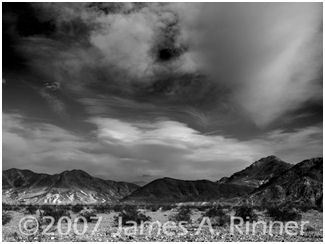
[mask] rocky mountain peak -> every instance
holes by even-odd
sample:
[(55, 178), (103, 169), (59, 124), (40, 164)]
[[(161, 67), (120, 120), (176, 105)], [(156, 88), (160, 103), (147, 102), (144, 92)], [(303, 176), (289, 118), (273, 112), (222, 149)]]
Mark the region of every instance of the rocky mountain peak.
[(262, 158), (256, 161), (247, 167), (245, 169), (235, 173), (229, 177), (223, 177), (218, 183), (229, 183), (241, 185), (245, 185), (253, 187), (257, 187), (266, 182), (271, 178), (285, 171), (293, 166), (293, 165), (283, 161), (277, 157), (273, 155), (266, 157)]

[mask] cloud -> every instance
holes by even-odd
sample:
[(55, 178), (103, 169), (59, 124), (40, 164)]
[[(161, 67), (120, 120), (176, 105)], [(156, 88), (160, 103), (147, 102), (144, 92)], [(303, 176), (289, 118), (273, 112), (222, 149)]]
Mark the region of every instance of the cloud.
[(92, 157), (90, 159), (88, 154), (83, 151), (86, 149), (92, 149), (94, 145), (64, 129), (51, 124), (36, 122), (30, 122), (30, 120), (18, 114), (3, 114), (3, 138), (5, 142), (3, 144), (3, 160), (5, 168), (17, 167), (20, 168), (29, 168), (33, 170), (40, 171), (44, 170), (50, 172), (56, 172), (62, 168), (66, 169), (73, 168), (85, 167), (85, 163), (89, 160), (93, 163), (96, 158)]
[(49, 89), (54, 89), (46, 87), (46, 89), (41, 89), (39, 92), (40, 96), (45, 99), (54, 112), (63, 117), (64, 117), (68, 116), (66, 110), (64, 103), (48, 90)]
[(322, 156), (323, 140), (323, 132), (322, 125), (320, 124), (316, 126), (311, 126), (290, 131), (276, 130), (267, 133), (265, 141), (260, 140), (256, 140), (265, 146), (265, 148), (272, 148), (276, 154), (290, 162), (297, 162), (305, 158), (320, 156)]
[[(148, 162), (155, 162), (155, 164), (146, 164), (144, 170), (164, 165), (164, 169), (160, 168), (160, 174), (164, 173), (176, 177), (183, 177), (187, 178), (194, 177), (198, 174), (207, 174), (211, 179), (215, 175), (222, 175), (221, 171), (227, 174), (240, 169), (252, 162), (264, 156), (273, 154), (277, 155), (291, 163), (296, 163), (308, 157), (322, 156), (322, 131), (321, 126), (310, 127), (299, 129), (289, 132), (278, 130), (272, 131), (265, 135), (256, 139), (242, 141), (237, 139), (220, 135), (204, 135), (182, 123), (163, 120), (150, 123), (131, 123), (108, 118), (94, 118), (89, 121), (93, 123), (98, 127), (97, 132), (97, 138), (110, 148), (113, 144), (114, 151), (119, 151), (120, 154), (127, 154), (129, 158), (136, 158), (144, 160)], [(202, 168), (196, 169), (200, 164)]]
[(203, 55), (206, 62), (207, 71), (215, 77), (216, 81), (230, 87), (231, 97), (251, 118), (257, 125), (264, 127), (288, 112), (293, 111), (309, 101), (322, 101), (322, 33), (321, 29), (322, 23), (322, 8), (320, 4), (292, 3), (233, 3), (225, 4), (207, 5), (201, 18), (203, 27), (196, 35), (202, 37), (199, 47), (205, 54)]
[[(322, 65), (322, 9), (320, 3), (201, 3), (119, 3), (95, 4), (81, 3), (38, 3), (32, 5), (38, 12), (40, 21), (53, 23), (56, 29), (52, 35), (35, 35), (21, 38), (18, 48), (29, 61), (29, 65), (46, 79), (61, 84), (62, 89), (68, 90), (79, 99), (94, 99), (99, 94), (106, 97), (113, 96), (138, 102), (145, 97), (154, 105), (161, 107), (180, 106), (189, 105), (188, 111), (219, 112), (225, 107), (240, 110), (259, 127), (265, 127), (277, 120), (281, 120), (285, 113), (295, 111), (311, 100), (320, 104), (322, 97), (321, 69)], [(209, 117), (203, 117), (196, 112), (191, 113), (194, 120), (199, 115), (198, 123), (204, 126), (210, 124)]]
[(71, 132), (57, 126), (42, 122), (33, 122), (27, 117), (17, 114), (3, 113), (3, 168), (9, 168), (13, 167), (26, 168), (42, 172), (56, 173), (65, 169), (83, 169), (92, 174), (117, 180), (136, 181), (143, 180), (142, 174), (149, 175), (151, 179), (166, 176), (187, 179), (196, 179), (207, 178), (214, 180), (244, 168), (254, 161), (267, 155), (274, 154), (295, 164), (307, 157), (322, 156), (322, 131), (321, 126), (306, 128), (289, 132), (278, 130), (273, 131), (260, 138), (242, 141), (237, 139), (220, 135), (204, 135), (182, 123), (168, 120), (157, 120), (151, 123), (140, 121), (136, 123), (116, 119), (95, 117), (88, 121), (96, 126), (91, 137)]
[[(152, 79), (155, 75), (181, 69), (179, 66), (190, 66), (183, 63), (188, 59), (180, 57), (184, 50), (183, 45), (176, 40), (180, 34), (178, 30), (178, 16), (174, 9), (168, 4), (110, 4), (106, 5), (100, 4), (53, 4), (45, 3), (32, 5), (39, 11), (39, 19), (53, 22), (56, 27), (56, 36), (51, 38), (38, 36), (24, 37), (21, 50), (31, 60), (34, 67), (41, 72), (44, 67), (43, 74), (47, 69), (47, 65), (52, 66), (56, 71), (58, 81), (69, 82), (63, 77), (59, 77), (64, 73), (73, 79), (77, 77), (81, 79), (80, 84), (74, 84), (81, 86), (83, 82), (96, 82), (96, 78), (82, 77), (86, 72), (101, 72), (103, 76), (119, 82), (129, 84), (131, 81), (145, 83)], [(170, 58), (171, 62), (159, 62), (159, 54), (162, 48), (166, 53), (166, 59)], [(50, 60), (51, 56), (53, 60), (45, 65), (41, 60), (45, 59)], [(63, 34), (68, 27), (71, 33)], [(82, 27), (84, 31), (77, 32)], [(83, 75), (78, 75), (79, 71)]]

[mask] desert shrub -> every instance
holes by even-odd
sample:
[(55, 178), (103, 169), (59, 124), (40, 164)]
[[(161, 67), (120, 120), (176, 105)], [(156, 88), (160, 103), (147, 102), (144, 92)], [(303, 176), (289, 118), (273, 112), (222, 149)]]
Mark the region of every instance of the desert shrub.
[(52, 205), (56, 207), (54, 208), (65, 211), (70, 211), (72, 207), (71, 205)]
[(257, 219), (257, 215), (254, 212), (254, 210), (252, 206), (246, 205), (242, 205), (237, 208), (235, 214), (236, 217), (240, 217), (245, 221), (249, 221), (249, 222), (258, 220)]
[(24, 208), (24, 206), (13, 204), (9, 204), (3, 203), (2, 206), (3, 208), (2, 209), (6, 211), (19, 211)]
[(95, 222), (97, 221), (96, 217), (98, 216), (96, 215), (94, 210), (86, 209), (83, 210), (82, 209), (79, 215), (80, 217), (84, 217), (85, 218), (87, 222)]
[(39, 208), (39, 206), (30, 204), (31, 205), (28, 205), (26, 206), (26, 210), (27, 214), (33, 215), (37, 213), (36, 212)]
[(94, 208), (98, 213), (109, 213), (111, 211), (111, 207), (108, 205), (98, 204), (100, 205), (95, 205)]
[(64, 216), (69, 217), (70, 219), (70, 214), (68, 210), (65, 208), (61, 206), (57, 205), (58, 206), (52, 205), (44, 205), (43, 207), (42, 205), (42, 210), (41, 217), (48, 216), (50, 216), (54, 218), (55, 223), (57, 223), (60, 218)]
[(154, 212), (158, 211), (161, 207), (160, 205), (154, 204), (153, 205), (149, 205), (145, 208), (147, 209)]
[(267, 209), (267, 212), (268, 216), (272, 218), (273, 220), (285, 222), (288, 221), (300, 220), (302, 216), (301, 215), (295, 208), (283, 207), (276, 206), (272, 206)]
[(204, 206), (198, 206), (196, 207), (198, 211), (201, 211), (202, 212), (207, 210), (211, 208), (211, 206), (206, 205)]
[(150, 204), (152, 205), (147, 205), (145, 208), (145, 209), (155, 212), (159, 210), (163, 211), (167, 211), (172, 209), (176, 206), (174, 206), (170, 204)]
[(5, 225), (11, 221), (12, 217), (8, 212), (4, 211), (2, 213), (2, 225)]
[[(290, 202), (280, 205), (272, 205), (271, 208), (272, 207), (276, 206), (281, 208), (281, 209), (285, 208), (290, 209), (296, 209), (302, 212), (306, 212), (310, 210), (318, 210), (318, 207), (314, 204), (313, 204), (306, 202)], [(270, 206), (268, 206), (266, 209), (266, 210), (270, 208)]]
[(137, 223), (137, 224), (141, 224), (141, 223), (146, 221), (150, 221), (151, 219), (150, 217), (145, 215), (146, 214), (141, 213), (138, 211), (136, 206), (131, 206), (131, 205), (126, 207), (116, 216), (115, 217), (115, 223), (118, 223), (120, 217), (122, 221), (122, 225), (127, 225), (128, 220), (129, 221), (133, 221)]
[(208, 209), (204, 215), (205, 217), (209, 217), (212, 225), (223, 226), (230, 223), (230, 217), (228, 216), (220, 205), (219, 205), (215, 207), (210, 207), (212, 208)]
[(172, 210), (175, 206), (171, 204), (165, 204), (161, 206), (161, 210), (163, 211), (167, 211)]
[(121, 212), (123, 210), (123, 206), (121, 204), (117, 204), (113, 206), (113, 211), (116, 212)]
[(232, 209), (233, 206), (230, 204), (222, 204), (222, 208), (225, 209), (230, 210), (228, 209)]
[(171, 221), (175, 221), (178, 222), (182, 221), (189, 222), (191, 221), (191, 209), (189, 207), (185, 206), (183, 207), (181, 207), (176, 214), (172, 215), (170, 218)]
[(71, 207), (72, 212), (77, 213), (78, 213), (84, 209), (83, 205), (79, 204), (76, 204)]
[(208, 217), (212, 217), (221, 216), (225, 214), (221, 206), (219, 205), (217, 206), (212, 207), (206, 211), (205, 216)]
[(293, 207), (297, 209), (298, 209), (303, 212), (306, 212), (312, 209), (316, 209), (316, 207), (315, 206), (311, 206), (306, 204), (301, 204), (296, 207)]
[(306, 225), (305, 230), (307, 232), (311, 232), (317, 230), (312, 226), (310, 225)]
[(2, 203), (2, 210), (5, 211), (10, 211), (11, 209), (11, 205), (4, 203)]
[(6, 240), (6, 242), (22, 242), (22, 239), (20, 235), (16, 232), (11, 232), (7, 234), (5, 235), (7, 236), (3, 237), (3, 240)]
[(317, 198), (315, 203), (318, 211), (323, 212), (323, 197), (321, 194), (321, 197)]

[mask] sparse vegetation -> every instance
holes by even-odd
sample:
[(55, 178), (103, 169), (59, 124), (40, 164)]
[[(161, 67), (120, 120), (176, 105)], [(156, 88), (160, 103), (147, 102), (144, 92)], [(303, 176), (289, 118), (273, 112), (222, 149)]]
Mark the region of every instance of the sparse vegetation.
[(146, 207), (146, 209), (147, 209), (154, 212), (158, 211), (161, 207), (162, 206), (155, 204), (153, 204)]
[[(217, 222), (219, 217), (227, 219), (229, 209), (221, 205), (214, 206), (210, 205), (203, 211), (197, 211), (197, 206), (183, 206), (171, 211), (165, 211), (161, 210), (162, 205), (158, 205), (151, 206), (149, 205), (139, 207), (134, 205), (119, 205), (122, 209), (118, 216), (114, 220), (115, 214), (108, 214), (104, 213), (97, 216), (103, 217), (102, 223), (111, 223), (115, 220), (117, 223), (119, 215), (122, 219), (122, 224), (127, 228), (127, 221), (133, 221), (137, 222), (138, 226), (143, 222), (150, 220), (147, 216), (147, 212), (152, 217), (152, 221), (162, 221), (162, 223), (169, 220), (178, 221), (186, 221), (191, 220), (190, 225), (184, 224), (189, 232), (185, 235), (174, 236), (158, 235), (153, 234), (152, 237), (140, 234), (140, 229), (137, 229), (139, 233), (131, 237), (125, 235), (117, 236), (113, 236), (117, 231), (117, 226), (109, 226), (112, 228), (99, 228), (95, 234), (91, 233), (96, 224), (97, 205), (87, 206), (77, 214), (71, 214), (72, 224), (74, 219), (81, 216), (85, 217), (87, 221), (88, 231), (83, 235), (75, 235), (72, 227), (68, 235), (60, 235), (57, 231), (59, 226), (55, 225), (47, 232), (52, 235), (43, 235), (42, 232), (49, 223), (43, 221), (42, 217), (49, 212), (55, 212), (58, 216), (62, 215), (67, 216), (61, 212), (64, 211), (69, 212), (73, 206), (62, 205), (58, 206), (40, 206), (39, 230), (34, 234), (26, 237), (19, 232), (18, 227), (19, 220), (24, 216), (24, 211), (28, 205), (19, 205), (20, 211), (3, 211), (3, 214), (10, 214), (9, 218), (3, 217), (3, 221), (10, 219), (7, 223), (3, 225), (3, 241), (26, 241), (30, 242), (47, 241), (90, 241), (94, 242), (137, 241), (147, 242), (148, 241), (157, 241), (172, 242), (179, 241), (183, 242), (214, 241), (232, 241), (236, 242), (243, 241), (274, 241), (278, 242), (285, 241), (321, 241), (323, 224), (322, 219), (322, 213), (315, 210), (302, 213), (304, 221), (310, 221), (310, 225), (305, 225), (304, 231), (304, 235), (291, 236), (285, 235), (266, 235), (261, 232), (262, 228), (257, 228), (257, 235), (252, 235), (230, 234), (229, 229), (222, 226), (226, 221)], [(202, 233), (198, 235), (194, 234), (197, 230), (200, 223), (200, 215), (209, 217), (214, 229), (223, 235), (217, 236), (211, 235), (207, 228), (202, 228)], [(254, 208), (250, 207), (251, 210), (259, 214), (259, 220), (268, 220), (269, 216), (267, 211), (258, 211)], [(77, 225), (78, 230), (82, 231), (84, 224), (81, 220)], [(63, 226), (63, 232), (68, 231), (66, 222)], [(177, 227), (174, 231), (177, 233), (184, 233)], [(144, 233), (148, 233), (148, 225), (145, 225)], [(245, 210), (243, 215), (247, 215), (247, 206), (243, 206)], [(106, 205), (101, 205), (105, 208), (111, 208), (114, 206)], [(159, 211), (152, 211), (147, 208), (159, 209)], [(30, 231), (36, 225), (30, 224)], [(240, 209), (238, 206), (237, 213)], [(281, 206), (281, 210), (285, 207)]]
[(314, 227), (310, 225), (306, 225), (305, 230), (307, 232), (311, 232), (315, 231), (315, 228)]
[(38, 205), (34, 205), (30, 204), (31, 205), (26, 206), (26, 213), (32, 215), (36, 214), (36, 212), (39, 208), (39, 207)]
[(250, 222), (255, 221), (257, 220), (257, 216), (254, 212), (254, 210), (252, 206), (247, 205), (243, 205), (241, 206), (240, 206), (236, 209), (235, 216), (240, 217), (245, 221), (249, 221)]
[(122, 211), (125, 206), (124, 207), (120, 204), (117, 204), (113, 206), (113, 211), (118, 213)]
[(50, 216), (54, 218), (55, 223), (57, 223), (60, 218), (64, 216), (69, 217), (70, 217), (70, 214), (66, 207), (58, 205), (46, 205), (42, 206), (41, 218), (41, 220), (43, 216)]
[(3, 211), (7, 211), (11, 210), (11, 205), (4, 203), (2, 203), (2, 209)]
[(221, 226), (223, 226), (230, 223), (230, 219), (228, 215), (225, 212), (223, 208), (219, 205), (218, 206), (210, 207), (212, 208), (208, 209), (204, 215), (205, 216), (210, 218), (211, 222), (212, 225)]
[(95, 205), (94, 208), (96, 211), (96, 212), (101, 213), (107, 213), (111, 212), (111, 206), (109, 205), (98, 204), (100, 205)]
[(286, 207), (272, 206), (267, 209), (267, 213), (269, 217), (270, 217), (274, 220), (279, 221), (283, 221), (283, 222), (287, 221), (291, 221), (300, 220), (302, 216), (301, 215), (298, 211), (298, 210), (294, 208)]
[(94, 222), (98, 221), (96, 219), (97, 215), (96, 215), (94, 210), (88, 209), (84, 209), (80, 212), (79, 216), (83, 217), (85, 218), (87, 222)]
[(23, 207), (21, 205), (15, 204), (9, 204), (3, 203), (2, 205), (2, 209), (6, 211), (20, 211)]
[(161, 206), (161, 210), (163, 211), (167, 211), (172, 210), (175, 206), (171, 204), (165, 204)]
[(187, 223), (191, 222), (191, 210), (188, 206), (184, 206), (180, 208), (178, 212), (170, 217), (170, 220), (173, 221), (179, 222), (182, 221), (189, 222)]
[(11, 214), (5, 211), (3, 211), (2, 214), (2, 225), (5, 225), (10, 222), (12, 218)]
[(211, 204), (210, 206), (208, 205), (204, 205), (206, 206), (198, 206), (196, 207), (198, 211), (202, 211), (203, 212), (211, 208)]
[(174, 208), (175, 206), (171, 204), (150, 204), (152, 205), (148, 205), (144, 208), (149, 210), (155, 212), (159, 210), (164, 211), (168, 211)]
[(128, 205), (120, 212), (118, 216), (115, 216), (115, 223), (118, 224), (119, 220), (120, 217), (122, 221), (122, 225), (127, 225), (128, 220), (129, 221), (133, 221), (137, 223), (137, 224), (141, 224), (141, 222), (150, 221), (151, 219), (150, 217), (145, 215), (146, 214), (140, 213), (137, 209), (137, 207), (132, 205)]
[(74, 206), (73, 204), (71, 208), (72, 212), (77, 213), (78, 213), (84, 209), (83, 205), (79, 204), (75, 204)]

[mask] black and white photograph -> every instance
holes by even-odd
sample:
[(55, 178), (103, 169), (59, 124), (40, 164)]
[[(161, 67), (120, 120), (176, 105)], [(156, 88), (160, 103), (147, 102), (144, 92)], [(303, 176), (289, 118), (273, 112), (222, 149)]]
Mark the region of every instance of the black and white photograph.
[(2, 2), (2, 242), (323, 242), (323, 2), (61, 2)]

